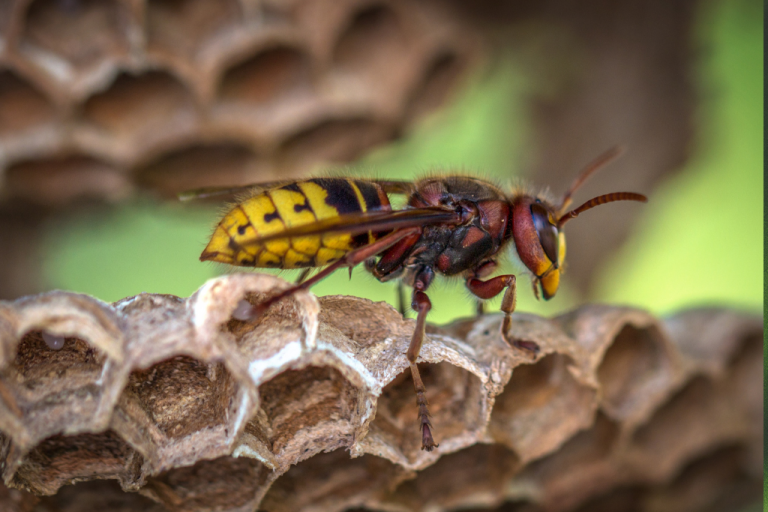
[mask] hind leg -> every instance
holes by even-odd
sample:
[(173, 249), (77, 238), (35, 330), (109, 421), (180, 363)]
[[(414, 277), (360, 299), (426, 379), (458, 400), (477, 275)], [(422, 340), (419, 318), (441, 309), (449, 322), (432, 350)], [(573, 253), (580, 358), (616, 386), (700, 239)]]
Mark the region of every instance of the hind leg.
[(424, 267), (416, 276), (414, 280), (414, 289), (411, 306), (417, 313), (416, 324), (409, 348), (406, 355), (409, 362), (417, 398), (419, 424), (422, 435), (422, 450), (430, 451), (439, 445), (433, 441), (432, 428), (426, 395), (426, 390), (422, 380), (416, 363), (424, 340), (426, 317), (432, 306), (431, 302), (425, 292), (434, 277), (434, 271), (429, 267)]
[(425, 332), (425, 323), (426, 317), (432, 306), (428, 296), (424, 293), (420, 291), (415, 291), (413, 295), (412, 307), (417, 313), (416, 326), (414, 332), (407, 354), (415, 389), (417, 396), (417, 404), (419, 409), (418, 416), (420, 428), (422, 432), (422, 450), (430, 451), (439, 445), (434, 442), (431, 430), (432, 426), (429, 418), (428, 403), (426, 396), (426, 389), (421, 378), (416, 362), (423, 343)]

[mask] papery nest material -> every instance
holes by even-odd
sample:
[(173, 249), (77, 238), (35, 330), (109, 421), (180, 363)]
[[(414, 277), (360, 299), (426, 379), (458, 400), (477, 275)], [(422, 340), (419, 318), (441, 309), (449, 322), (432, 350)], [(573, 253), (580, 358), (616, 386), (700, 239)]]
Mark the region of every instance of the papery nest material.
[[(61, 488), (65, 484), (102, 479), (117, 480), (123, 491), (136, 491), (172, 510), (338, 510), (361, 505), (373, 510), (434, 510), (495, 506), (509, 500), (523, 501), (535, 510), (567, 510), (618, 487), (641, 485), (654, 489), (670, 484), (687, 463), (722, 445), (734, 447), (728, 454), (750, 478), (759, 474), (755, 451), (762, 437), (762, 403), (750, 389), (760, 389), (761, 318), (725, 310), (689, 311), (663, 321), (637, 309), (589, 305), (551, 320), (528, 314), (514, 314), (513, 335), (536, 341), (542, 349), (534, 362), (509, 349), (499, 335), (500, 315), (489, 315), (430, 329), (420, 360), (441, 448), (431, 453), (420, 451), (415, 405), (405, 354), (414, 324), (385, 304), (347, 296), (316, 297), (304, 291), (276, 305), (255, 323), (232, 318), (240, 300), (255, 302), (288, 284), (276, 277), (257, 274), (235, 274), (210, 280), (188, 299), (146, 293), (109, 305), (81, 295), (55, 292), (0, 304), (0, 390), (3, 478), (7, 486), (40, 495), (50, 504), (78, 492), (89, 493), (97, 483)], [(58, 351), (46, 344), (43, 333), (65, 337)], [(123, 496), (111, 483), (103, 491)], [(142, 502), (128, 492), (125, 504)]]

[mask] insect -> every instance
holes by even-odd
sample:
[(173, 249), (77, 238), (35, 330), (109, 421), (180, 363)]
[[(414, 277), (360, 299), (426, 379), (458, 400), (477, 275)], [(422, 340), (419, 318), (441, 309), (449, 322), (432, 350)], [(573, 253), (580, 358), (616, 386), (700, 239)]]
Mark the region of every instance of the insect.
[[(416, 364), (425, 336), (425, 321), (432, 306), (427, 292), (436, 275), (462, 276), (470, 292), (482, 302), (504, 292), (501, 309), (504, 314), (500, 335), (510, 346), (535, 356), (540, 348), (533, 342), (514, 339), (509, 334), (516, 298), (516, 275), (490, 277), (505, 254), (520, 260), (530, 275), (535, 294), (548, 300), (557, 293), (565, 256), (564, 224), (589, 209), (613, 201), (648, 201), (643, 194), (618, 192), (598, 196), (569, 211), (572, 195), (593, 172), (618, 156), (622, 149), (614, 147), (583, 169), (558, 204), (551, 204), (539, 196), (522, 192), (506, 193), (492, 183), (466, 175), (428, 177), (414, 182), (333, 177), (283, 181), (229, 188), (200, 189), (179, 196), (184, 199), (248, 190), (254, 195), (236, 205), (221, 219), (200, 259), (242, 266), (290, 269), (324, 267), (306, 280), (306, 273), (292, 287), (252, 307), (251, 318), (259, 315), (274, 303), (312, 285), (342, 267), (352, 268), (361, 263), (381, 282), (397, 279), (412, 289), (411, 306), (417, 314), (415, 328), (407, 353), (417, 398), (419, 426), (422, 434), (422, 449), (431, 451), (435, 446), (425, 388)], [(405, 195), (406, 207), (394, 211), (389, 200), (391, 195)]]

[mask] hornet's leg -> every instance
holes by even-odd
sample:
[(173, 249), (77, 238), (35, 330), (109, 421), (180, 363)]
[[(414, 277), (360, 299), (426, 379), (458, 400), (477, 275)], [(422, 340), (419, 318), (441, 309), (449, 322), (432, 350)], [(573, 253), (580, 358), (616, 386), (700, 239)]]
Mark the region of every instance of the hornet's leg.
[(294, 284), (300, 284), (304, 282), (310, 273), (311, 273), (312, 269), (311, 267), (304, 269), (297, 278)]
[(307, 289), (340, 268), (347, 266), (351, 268), (360, 263), (384, 251), (402, 239), (413, 234), (421, 231), (422, 227), (411, 227), (392, 232), (371, 244), (363, 246), (353, 250), (347, 254), (341, 259), (333, 263), (303, 282), (295, 285), (260, 303), (253, 306), (251, 317), (256, 317), (263, 313), (273, 304), (291, 295), (297, 291)]
[(398, 280), (397, 285), (397, 298), (398, 310), (403, 317), (406, 318), (407, 312), (406, 305), (405, 292), (405, 288), (402, 280)]
[(434, 276), (433, 270), (427, 267), (417, 275), (414, 284), (414, 289), (411, 307), (417, 312), (416, 325), (412, 339), (406, 355), (409, 362), (417, 398), (419, 424), (422, 432), (422, 450), (430, 451), (439, 445), (434, 442), (431, 430), (432, 425), (429, 418), (428, 403), (426, 396), (426, 390), (422, 380), (416, 363), (422, 346), (425, 334), (425, 323), (427, 315), (432, 306), (428, 297), (424, 292)]
[[(489, 260), (479, 265), (471, 272), (471, 277), (478, 278), (482, 278), (491, 274), (498, 266), (497, 262), (493, 260)], [(485, 315), (485, 307), (484, 300), (478, 297), (476, 301), (476, 316), (479, 317)]]
[(516, 304), (516, 277), (513, 275), (502, 275), (485, 281), (472, 277), (466, 280), (466, 284), (471, 293), (482, 299), (489, 299), (494, 297), (500, 293), (506, 287), (506, 291), (502, 300), (501, 309), (504, 313), (504, 317), (501, 330), (502, 338), (510, 345), (528, 352), (535, 356), (539, 351), (539, 347), (535, 342), (522, 340), (513, 339), (509, 336), (509, 332), (511, 325), (511, 314), (514, 312)]

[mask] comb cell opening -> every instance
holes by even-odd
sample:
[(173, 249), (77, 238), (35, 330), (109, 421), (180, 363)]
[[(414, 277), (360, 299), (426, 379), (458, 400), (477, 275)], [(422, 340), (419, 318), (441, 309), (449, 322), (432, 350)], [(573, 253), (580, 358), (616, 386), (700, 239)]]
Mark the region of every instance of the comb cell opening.
[(299, 93), (308, 91), (311, 87), (311, 63), (308, 55), (298, 48), (280, 45), (262, 51), (244, 61), (229, 68), (224, 74), (218, 90), (218, 94), (223, 103), (239, 107), (262, 108), (275, 105), (292, 98)]
[[(202, 187), (231, 186), (266, 181), (273, 178), (264, 161), (248, 146), (243, 143), (213, 143), (193, 144), (165, 153), (136, 171), (136, 180), (141, 186), (155, 190), (167, 196), (173, 196), (180, 192)], [(211, 169), (217, 169), (214, 174)]]
[(58, 435), (45, 439), (29, 452), (13, 476), (13, 486), (29, 489), (36, 494), (54, 495), (62, 486), (93, 479), (114, 479), (120, 481), (124, 488), (139, 479), (142, 457), (112, 430), (106, 432), (93, 434), (89, 433), (70, 436)]
[(601, 406), (607, 414), (617, 420), (625, 420), (634, 415), (638, 415), (653, 406), (654, 402), (667, 393), (675, 378), (672, 362), (664, 346), (663, 337), (656, 327), (639, 328), (628, 324), (623, 327), (606, 351), (597, 370), (597, 375), (603, 394)]
[(55, 121), (55, 108), (49, 99), (32, 84), (23, 79), (15, 73), (9, 70), (0, 70), (0, 137), (16, 137), (26, 132), (49, 124)]
[(402, 474), (402, 470), (387, 460), (367, 454), (353, 459), (345, 449), (338, 449), (330, 452), (319, 454), (294, 466), (274, 483), (260, 505), (260, 510), (267, 512), (292, 512), (298, 510), (309, 512), (333, 512), (345, 510), (364, 505), (368, 500), (382, 498), (385, 493)]
[(174, 468), (148, 480), (147, 492), (171, 510), (199, 511), (210, 510), (256, 510), (258, 496), (264, 491), (271, 470), (257, 460), (245, 457), (235, 458), (227, 456), (209, 460), (203, 460), (191, 466)]
[(28, 47), (55, 56), (64, 61), (77, 70), (87, 70), (107, 61), (114, 60), (116, 55), (127, 55), (129, 50), (126, 22), (131, 16), (126, 3), (115, 0), (36, 0), (27, 9), (23, 35), (20, 44), (22, 49)]
[(48, 207), (62, 207), (77, 201), (89, 201), (118, 200), (126, 195), (132, 188), (127, 176), (118, 168), (107, 162), (84, 154), (73, 154), (64, 156), (29, 160), (18, 162), (7, 169), (6, 174), (7, 189), (12, 196)]
[(150, 71), (142, 74), (121, 73), (111, 84), (108, 89), (89, 98), (83, 107), (83, 115), (86, 120), (116, 138), (149, 139), (169, 136), (168, 130), (181, 120), (188, 122), (194, 114), (195, 106), (192, 96), (182, 83), (172, 75), (161, 71)]
[(437, 462), (418, 473), (416, 477), (401, 484), (392, 494), (392, 501), (406, 510), (451, 510), (494, 507), (504, 502), (506, 487), (513, 477), (522, 467), (520, 459), (514, 452), (499, 444), (478, 444), (453, 453), (442, 455)]
[(351, 446), (354, 433), (354, 417), (356, 413), (359, 389), (354, 386), (336, 369), (325, 366), (309, 366), (302, 369), (284, 371), (258, 387), (261, 400), (261, 409), (256, 419), (251, 422), (247, 430), (266, 442), (275, 454), (283, 454), (295, 463), (320, 451), (322, 443), (318, 443), (317, 435), (322, 432), (324, 437), (337, 434), (339, 446)]
[[(435, 441), (440, 444), (448, 442), (450, 439), (483, 429), (483, 408), (485, 401), (485, 391), (479, 378), (468, 371), (445, 362), (434, 364), (418, 363), (419, 372), (425, 386)], [(420, 457), (422, 440), (418, 420), (417, 396), (414, 387), (410, 369), (408, 367), (383, 389), (378, 401), (376, 416), (371, 425), (371, 433), (375, 433), (387, 445), (395, 447), (409, 460), (413, 461)]]
[(493, 439), (513, 449), (526, 461), (540, 457), (555, 450), (578, 431), (591, 425), (594, 412), (595, 390), (577, 381), (568, 370), (569, 357), (558, 354), (550, 354), (533, 364), (515, 367), (509, 382), (502, 393), (496, 399), (489, 427)]
[(152, 421), (168, 438), (179, 439), (196, 432), (227, 423), (234, 417), (237, 404), (238, 387), (232, 376), (221, 363), (207, 363), (188, 356), (175, 356), (144, 369), (131, 372), (128, 385), (126, 389), (138, 403)]
[(148, 36), (148, 45), (151, 50), (180, 56), (190, 61), (194, 61), (198, 55), (219, 38), (225, 37), (227, 33), (237, 29), (242, 17), (240, 6), (236, 0), (219, 0), (212, 2), (205, 0), (149, 0), (146, 5), (146, 24)]

